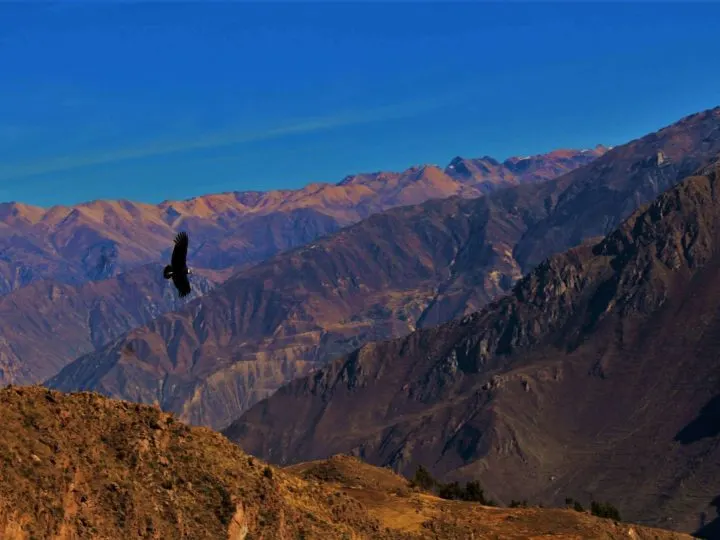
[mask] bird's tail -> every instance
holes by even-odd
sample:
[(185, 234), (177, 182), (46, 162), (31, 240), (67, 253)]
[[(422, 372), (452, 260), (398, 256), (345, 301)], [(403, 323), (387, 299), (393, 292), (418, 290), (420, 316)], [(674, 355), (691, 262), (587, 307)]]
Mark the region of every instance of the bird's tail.
[(165, 279), (169, 279), (171, 278), (173, 273), (172, 271), (172, 267), (171, 265), (167, 265), (164, 269), (163, 271), (163, 275)]

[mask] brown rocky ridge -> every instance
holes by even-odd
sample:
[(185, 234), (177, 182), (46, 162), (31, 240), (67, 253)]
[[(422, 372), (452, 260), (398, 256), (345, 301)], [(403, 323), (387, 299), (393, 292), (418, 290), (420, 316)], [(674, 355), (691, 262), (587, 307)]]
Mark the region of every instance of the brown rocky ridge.
[(74, 206), (54, 206), (47, 209), (13, 202), (0, 205), (0, 295), (38, 280), (49, 279), (70, 284), (111, 277), (137, 266), (169, 257), (174, 235), (181, 229), (189, 232), (191, 239), (189, 256), (195, 268), (224, 269), (257, 262), (284, 250), (299, 246), (388, 208), (450, 196), (475, 197), (503, 186), (546, 180), (590, 162), (605, 152), (605, 147), (599, 146), (592, 150), (561, 150), (524, 159), (512, 158), (501, 163), (489, 158), (466, 160), (458, 158), (444, 171), (435, 166), (414, 167), (400, 173), (381, 172), (351, 176), (338, 184), (314, 183), (297, 190), (278, 190), (266, 192), (233, 192), (207, 195), (182, 201), (166, 201), (156, 205), (126, 201), (94, 201)]
[(555, 180), (504, 189), (471, 201), (456, 197), (388, 210), (301, 248), (274, 257), (234, 276), (214, 291), (177, 312), (161, 316), (148, 325), (132, 331), (101, 350), (79, 358), (46, 383), (61, 390), (94, 390), (112, 396), (145, 403), (157, 402), (165, 410), (175, 411), (184, 421), (222, 429), (250, 406), (275, 391), (279, 386), (367, 343), (405, 335), (417, 328), (435, 325), (477, 310), (492, 299), (509, 291), (514, 282), (548, 255), (567, 249), (585, 239), (601, 235), (642, 203), (653, 198), (689, 174), (720, 151), (720, 107), (688, 117), (660, 131), (613, 149), (591, 163)]
[(343, 456), (287, 470), (272, 467), (248, 455), (219, 434), (206, 428), (191, 428), (155, 408), (107, 399), (91, 393), (64, 394), (37, 387), (16, 387), (0, 390), (0, 415), (3, 419), (3, 436), (0, 440), (0, 537), (6, 540), (63, 540), (72, 539), (114, 540), (120, 538), (217, 540), (364, 539), (368, 540), (538, 538), (588, 538), (683, 539), (689, 536), (599, 518), (567, 509), (491, 508), (475, 503), (443, 500), (408, 488), (408, 482), (392, 473)]
[(421, 463), (442, 479), (478, 478), (491, 496), (505, 502), (519, 497), (545, 504), (558, 504), (566, 497), (609, 500), (631, 521), (715, 537), (720, 522), (714, 509), (720, 493), (720, 431), (718, 427), (720, 316), (720, 164), (714, 162), (632, 215), (619, 228), (597, 243), (590, 242), (548, 259), (520, 281), (510, 293), (479, 312), (435, 328), (419, 330), (402, 339), (369, 344), (309, 376), (294, 381), (248, 411), (224, 433), (247, 451), (279, 464), (318, 459), (337, 453), (353, 453), (376, 465), (389, 465), (406, 475)]

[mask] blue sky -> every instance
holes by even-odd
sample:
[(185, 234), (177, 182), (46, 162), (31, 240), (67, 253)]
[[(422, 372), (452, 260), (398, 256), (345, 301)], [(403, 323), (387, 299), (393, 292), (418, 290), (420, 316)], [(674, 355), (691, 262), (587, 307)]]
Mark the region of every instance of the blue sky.
[(544, 152), (554, 148), (623, 143), (692, 113), (720, 104), (720, 43), (714, 30), (720, 23), (719, 3), (409, 3), (114, 3), (96, 1), (91, 3), (0, 3), (0, 201), (14, 200), (47, 206), (107, 197), (156, 202), (221, 191), (295, 188), (314, 181), (338, 182), (347, 174), (385, 169), (398, 170), (420, 163), (446, 164), (455, 155), (504, 157)]

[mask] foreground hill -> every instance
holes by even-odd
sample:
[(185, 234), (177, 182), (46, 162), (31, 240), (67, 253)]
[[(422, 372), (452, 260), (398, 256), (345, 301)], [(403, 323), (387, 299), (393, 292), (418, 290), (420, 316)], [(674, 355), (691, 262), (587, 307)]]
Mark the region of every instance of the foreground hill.
[(265, 192), (237, 192), (207, 195), (183, 201), (168, 201), (155, 205), (125, 201), (95, 201), (70, 207), (57, 206), (47, 209), (16, 203), (0, 204), (0, 295), (38, 280), (49, 279), (65, 283), (74, 283), (111, 277), (142, 264), (153, 262), (168, 255), (176, 232), (182, 229), (191, 233), (190, 258), (194, 267), (220, 269), (257, 262), (284, 250), (302, 245), (380, 211), (396, 206), (419, 203), (429, 199), (453, 196), (475, 197), (504, 186), (548, 180), (585, 164), (606, 152), (605, 147), (585, 151), (562, 150), (522, 159), (512, 158), (500, 163), (491, 158), (471, 159), (455, 158), (444, 171), (435, 166), (413, 167), (401, 173), (381, 172), (348, 177), (337, 185), (315, 183), (298, 190), (281, 190)]
[(177, 412), (184, 421), (219, 428), (226, 426), (252, 404), (274, 392), (280, 385), (368, 342), (400, 337), (419, 327), (432, 326), (481, 308), (491, 299), (508, 291), (514, 282), (546, 256), (603, 233), (637, 207), (672, 186), (720, 151), (720, 108), (693, 115), (657, 132), (613, 149), (586, 166), (554, 180), (504, 189), (474, 200), (451, 198), (387, 211), (296, 250), (279, 255), (231, 278), (216, 290), (178, 312), (167, 314), (67, 366), (46, 384), (62, 390), (96, 390), (104, 394), (145, 403), (158, 402), (163, 409)]
[(359, 539), (520, 538), (578, 537), (683, 539), (689, 537), (601, 519), (570, 510), (487, 508), (474, 503), (447, 501), (409, 490), (406, 482), (389, 472), (344, 457), (290, 471), (270, 467), (246, 454), (217, 433), (204, 428), (190, 428), (154, 408), (109, 400), (93, 394), (66, 395), (36, 387), (7, 388), (0, 391), (0, 415), (3, 419), (3, 436), (0, 440), (0, 537), (7, 540), (86, 538), (111, 540), (116, 538), (249, 540), (354, 538)]
[(162, 264), (150, 264), (109, 279), (74, 285), (64, 284), (49, 280), (35, 282), (0, 298), (0, 319), (3, 323), (0, 329), (0, 385), (36, 383), (52, 376), (71, 361), (104, 345), (133, 328), (147, 323), (162, 313), (176, 310), (209, 291), (216, 283), (202, 276), (193, 276), (193, 290), (188, 297), (180, 299), (171, 282), (162, 278)]
[(475, 314), (439, 327), (418, 331), (403, 339), (366, 345), (346, 358), (286, 386), (251, 409), (224, 432), (248, 451), (280, 464), (315, 459), (349, 451), (376, 465), (389, 465), (406, 474), (422, 463), (441, 478), (452, 479), (478, 477), (491, 494), (503, 501), (519, 497), (554, 505), (567, 496), (609, 499), (631, 520), (690, 531), (711, 528), (720, 489), (720, 429), (718, 425), (718, 387), (720, 332), (720, 164), (715, 163), (639, 210), (600, 243), (583, 245), (545, 261), (516, 285), (513, 292)]

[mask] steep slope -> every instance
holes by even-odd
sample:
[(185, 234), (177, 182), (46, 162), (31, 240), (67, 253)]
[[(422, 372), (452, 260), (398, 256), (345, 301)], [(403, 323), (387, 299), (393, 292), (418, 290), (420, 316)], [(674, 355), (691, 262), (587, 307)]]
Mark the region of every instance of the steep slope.
[[(342, 457), (294, 471), (278, 470), (248, 456), (222, 436), (204, 428), (189, 428), (168, 415), (149, 407), (108, 400), (92, 394), (67, 395), (30, 387), (0, 390), (0, 414), (3, 419), (3, 436), (0, 440), (0, 537), (9, 540), (88, 538), (100, 540), (123, 538), (169, 539), (176, 538), (241, 540), (306, 538), (311, 539), (346, 538), (365, 539), (514, 538), (582, 537), (680, 539), (689, 537), (593, 517), (569, 510), (487, 508), (478, 504), (442, 500), (408, 490), (406, 483), (391, 473)], [(316, 472), (331, 469), (336, 473), (330, 481), (323, 480)], [(378, 480), (374, 485), (358, 484), (357, 475)]]
[(0, 204), (0, 295), (38, 280), (52, 279), (66, 284), (112, 277), (135, 266), (155, 261), (169, 252), (174, 234), (180, 229), (190, 231), (192, 244), (190, 256), (195, 267), (219, 269), (261, 261), (278, 252), (302, 245), (380, 211), (396, 206), (452, 196), (475, 197), (502, 186), (546, 180), (585, 164), (605, 153), (606, 147), (585, 151), (563, 150), (522, 160), (512, 158), (501, 164), (490, 158), (468, 161), (475, 164), (472, 168), (449, 168), (444, 171), (434, 166), (414, 167), (401, 173), (383, 172), (352, 176), (337, 185), (314, 183), (302, 189), (264, 192), (235, 192), (209, 195), (182, 201), (167, 201), (157, 205), (120, 201), (95, 201), (71, 207), (58, 206), (46, 209), (15, 203)]
[[(509, 253), (496, 250), (495, 262), (478, 273), (473, 255), (475, 250), (467, 250), (455, 260), (453, 278), (442, 285), (438, 295), (419, 323), (423, 326), (439, 324), (461, 313), (472, 313), (484, 305), (487, 282), (504, 283), (529, 271), (552, 254), (559, 253), (588, 239), (602, 236), (613, 230), (634, 211), (703, 166), (720, 151), (720, 106), (684, 118), (674, 124), (623, 145), (615, 147), (603, 157), (586, 166), (542, 184), (501, 191), (492, 196), (493, 203), (500, 212), (509, 212), (522, 219), (525, 225), (522, 236)], [(503, 263), (511, 259), (515, 271), (510, 274), (503, 271)], [(508, 219), (501, 215), (498, 224)], [(540, 204), (544, 211), (537, 211)], [(528, 209), (528, 200), (533, 206)]]
[[(284, 384), (335, 357), (348, 353), (364, 343), (403, 335), (419, 327), (432, 326), (481, 308), (491, 299), (507, 291), (527, 269), (516, 254), (521, 245), (541, 252), (546, 244), (560, 252), (584, 238), (603, 234), (608, 223), (619, 222), (634, 206), (672, 185), (720, 151), (720, 108), (688, 117), (660, 131), (613, 149), (590, 164), (555, 180), (502, 190), (475, 200), (454, 198), (390, 210), (302, 248), (275, 257), (235, 276), (202, 300), (132, 332), (98, 352), (79, 358), (46, 383), (62, 390), (93, 389), (112, 396), (148, 403), (158, 402), (163, 409), (175, 411), (188, 422), (222, 428), (238, 417), (246, 408)], [(548, 230), (548, 236), (530, 241), (535, 226)], [(564, 221), (571, 235), (548, 228)], [(658, 163), (658, 152), (668, 157)]]
[(631, 217), (598, 244), (581, 246), (545, 261), (516, 285), (513, 292), (480, 312), (436, 328), (421, 330), (403, 339), (368, 345), (308, 377), (296, 380), (255, 406), (224, 432), (248, 451), (278, 463), (322, 458), (338, 452), (352, 452), (374, 464), (391, 466), (404, 473), (421, 463), (447, 479), (477, 477), (499, 500), (521, 497), (551, 505), (567, 497), (611, 500), (630, 520), (688, 531), (710, 526), (720, 488), (720, 434), (717, 423), (720, 319), (717, 310), (720, 294), (720, 166), (716, 163), (669, 191)]
[(109, 279), (76, 285), (63, 284), (48, 280), (36, 282), (0, 298), (0, 319), (3, 323), (0, 329), (0, 385), (34, 383), (42, 381), (55, 374), (63, 367), (78, 357), (99, 348), (135, 327), (145, 324), (161, 314), (176, 310), (209, 291), (215, 283), (202, 276), (192, 276), (193, 291), (188, 297), (180, 299), (171, 282), (162, 278), (162, 265), (154, 264), (137, 268), (128, 273)]

